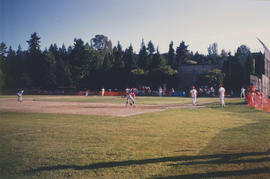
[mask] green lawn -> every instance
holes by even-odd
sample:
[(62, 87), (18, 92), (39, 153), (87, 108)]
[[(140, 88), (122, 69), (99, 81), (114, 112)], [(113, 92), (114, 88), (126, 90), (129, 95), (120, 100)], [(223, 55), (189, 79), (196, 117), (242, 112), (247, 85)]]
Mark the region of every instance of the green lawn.
[[(75, 178), (213, 178), (217, 177), (226, 178), (270, 178), (270, 114), (252, 109), (242, 104), (236, 99), (229, 99), (225, 109), (220, 108), (218, 103), (207, 104), (207, 108), (193, 109), (175, 109), (126, 117), (113, 117), (55, 114), (21, 113), (0, 112), (0, 178), (64, 178), (68, 177)], [(175, 103), (179, 98), (142, 97), (140, 102), (145, 103), (152, 101), (163, 101), (160, 103)]]

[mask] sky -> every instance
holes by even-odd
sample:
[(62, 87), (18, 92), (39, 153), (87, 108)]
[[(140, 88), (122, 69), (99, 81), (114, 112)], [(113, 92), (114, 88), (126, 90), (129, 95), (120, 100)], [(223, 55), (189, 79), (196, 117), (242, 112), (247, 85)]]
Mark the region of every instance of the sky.
[(135, 52), (138, 53), (143, 39), (146, 45), (151, 40), (161, 53), (168, 52), (170, 42), (173, 41), (175, 50), (183, 40), (191, 51), (206, 54), (208, 46), (216, 41), (220, 53), (222, 49), (234, 53), (239, 46), (243, 44), (248, 46), (252, 52), (263, 51), (261, 44), (257, 41), (256, 37), (259, 37), (270, 49), (270, 0), (45, 0), (0, 0), (0, 41), (16, 50), (20, 44), (25, 51), (28, 47), (27, 40), (29, 40), (32, 33), (37, 32), (41, 42), (41, 49), (49, 48), (50, 45), (56, 43), (60, 48), (64, 43), (66, 47), (74, 44), (74, 38), (80, 38), (86, 43), (97, 34), (102, 34), (108, 37), (115, 46), (119, 40), (123, 48), (128, 48), (131, 43)]

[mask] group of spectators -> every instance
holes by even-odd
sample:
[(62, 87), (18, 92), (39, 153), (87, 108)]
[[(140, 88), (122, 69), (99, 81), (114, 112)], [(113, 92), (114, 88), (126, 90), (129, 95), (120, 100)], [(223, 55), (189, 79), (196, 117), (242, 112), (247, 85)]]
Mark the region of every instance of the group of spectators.
[[(133, 88), (136, 96), (175, 96), (188, 97), (189, 95), (189, 89), (183, 90), (174, 90), (174, 88), (170, 89), (172, 90), (167, 90), (166, 88), (162, 88), (162, 87), (152, 89), (150, 86), (140, 86), (137, 88)], [(217, 92), (213, 86), (210, 87), (206, 86), (202, 86), (198, 88), (198, 96), (203, 97), (208, 97), (217, 96)], [(108, 91), (119, 91), (117, 90), (112, 90), (108, 89)]]
[[(173, 96), (188, 97), (190, 96), (189, 91), (190, 93), (190, 89), (182, 90), (174, 90), (174, 87), (169, 90), (166, 89), (161, 87), (152, 89), (151, 88), (150, 86), (140, 86), (136, 88), (133, 88), (136, 96)], [(201, 86), (196, 88), (198, 93), (197, 96), (200, 97), (214, 97), (218, 96), (218, 88), (214, 89), (216, 87), (204, 85), (206, 86)], [(242, 87), (240, 93), (240, 97), (245, 98), (248, 96), (249, 92), (249, 88)], [(101, 93), (103, 96), (105, 91), (110, 92), (119, 92), (119, 89), (106, 89), (102, 88)], [(232, 96), (239, 95), (239, 93), (234, 93), (233, 89), (228, 91), (228, 93), (226, 90), (226, 95)], [(85, 93), (86, 97), (89, 93), (91, 95), (95, 94), (93, 91), (91, 92), (88, 90), (84, 91), (79, 91), (81, 92), (83, 96)], [(261, 95), (261, 93), (259, 90), (255, 90), (256, 95)]]
[(198, 96), (205, 96), (209, 97), (212, 96), (216, 96), (216, 92), (214, 87), (212, 85), (211, 87), (205, 86), (201, 86), (200, 88), (199, 86), (198, 92)]
[[(215, 89), (212, 85), (211, 87), (205, 86), (199, 86), (201, 87), (197, 88), (198, 92), (198, 96), (201, 97), (210, 97), (218, 95), (216, 93), (216, 91)], [(184, 90), (176, 91), (172, 90), (172, 96), (180, 96), (185, 97), (189, 96), (189, 88), (188, 90)]]

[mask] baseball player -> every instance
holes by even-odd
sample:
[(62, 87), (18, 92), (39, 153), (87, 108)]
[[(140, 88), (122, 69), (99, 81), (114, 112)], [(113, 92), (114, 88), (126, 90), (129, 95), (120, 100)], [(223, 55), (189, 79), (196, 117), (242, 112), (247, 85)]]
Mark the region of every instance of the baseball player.
[(192, 88), (190, 92), (190, 96), (192, 97), (192, 105), (196, 105), (197, 93), (198, 95), (197, 89), (196, 91), (195, 86), (192, 86)]
[(22, 97), (24, 90), (19, 90), (19, 92), (17, 94), (18, 98), (18, 102), (22, 102)]
[(104, 96), (105, 90), (106, 89), (102, 88), (101, 93), (102, 96)]
[(250, 106), (254, 106), (255, 104), (255, 97), (256, 93), (255, 92), (256, 90), (254, 86), (253, 87), (253, 83), (252, 82), (249, 88), (248, 93), (249, 98), (248, 103)]
[(225, 89), (222, 85), (221, 83), (219, 86), (220, 87), (218, 91), (221, 105), (223, 107), (225, 107), (224, 96), (225, 98)]
[(244, 87), (241, 88), (240, 98), (246, 97), (245, 96), (245, 91), (246, 91)]
[(136, 106), (135, 99), (135, 94), (133, 89), (128, 89), (127, 87), (126, 92), (126, 107), (127, 107), (129, 103), (135, 107)]
[(159, 95), (161, 98), (162, 94), (162, 88), (160, 86), (159, 91)]

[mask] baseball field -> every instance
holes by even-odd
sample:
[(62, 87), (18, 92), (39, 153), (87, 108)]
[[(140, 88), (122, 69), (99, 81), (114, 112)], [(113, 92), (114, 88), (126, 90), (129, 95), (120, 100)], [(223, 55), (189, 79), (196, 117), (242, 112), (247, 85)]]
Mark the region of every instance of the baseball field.
[(0, 178), (270, 178), (270, 113), (264, 112), (250, 108), (238, 98), (225, 98), (226, 108), (220, 108), (218, 98), (198, 98), (198, 106), (191, 106), (191, 98), (169, 97), (136, 97), (136, 107), (129, 106), (125, 108), (125, 97), (93, 96), (24, 96), (22, 103), (17, 102), (16, 96), (0, 96)]

